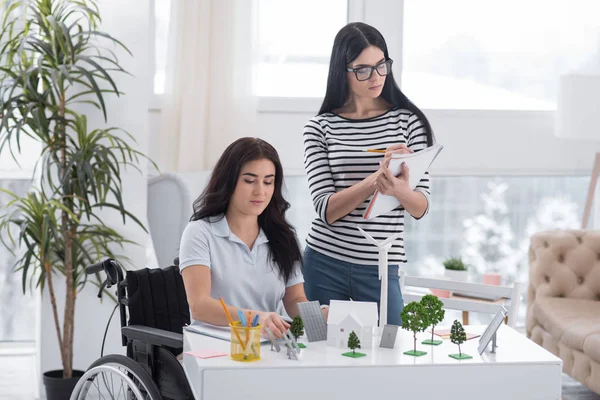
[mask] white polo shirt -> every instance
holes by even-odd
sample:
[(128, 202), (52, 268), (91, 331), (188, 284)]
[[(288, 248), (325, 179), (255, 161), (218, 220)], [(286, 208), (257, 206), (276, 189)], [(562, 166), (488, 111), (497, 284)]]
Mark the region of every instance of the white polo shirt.
[(279, 268), (269, 255), (269, 247), (267, 237), (261, 228), (252, 250), (231, 231), (225, 217), (218, 216), (204, 220), (190, 221), (186, 227), (182, 235), (179, 254), (181, 270), (193, 265), (204, 265), (209, 267), (211, 271), (211, 297), (218, 299), (220, 295), (225, 302), (236, 307), (263, 311), (283, 313), (282, 301), (286, 288), (304, 282), (300, 267), (300, 262), (297, 263), (287, 285), (279, 274)]

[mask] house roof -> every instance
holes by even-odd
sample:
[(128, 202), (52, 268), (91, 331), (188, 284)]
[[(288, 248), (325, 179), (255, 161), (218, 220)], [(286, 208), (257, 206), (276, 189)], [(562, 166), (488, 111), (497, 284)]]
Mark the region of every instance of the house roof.
[(363, 302), (347, 301), (331, 300), (328, 317), (328, 324), (340, 324), (348, 315), (353, 314), (358, 322), (363, 326), (376, 326), (378, 322), (378, 318), (377, 303), (373, 302)]
[(352, 314), (349, 314), (343, 319), (339, 322), (339, 325), (350, 324), (356, 323), (357, 324), (362, 327), (365, 325), (360, 321), (360, 320), (354, 313), (350, 313)]

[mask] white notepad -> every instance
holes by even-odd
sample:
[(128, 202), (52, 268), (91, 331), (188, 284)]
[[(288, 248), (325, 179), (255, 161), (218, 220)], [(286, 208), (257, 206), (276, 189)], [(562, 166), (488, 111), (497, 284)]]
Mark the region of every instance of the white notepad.
[[(441, 144), (436, 144), (421, 151), (409, 154), (397, 154), (393, 155), (389, 165), (390, 171), (394, 176), (398, 176), (401, 171), (401, 165), (404, 161), (409, 169), (410, 180), (409, 184), (411, 189), (414, 190), (440, 152), (443, 148)], [(384, 195), (376, 191), (363, 215), (365, 219), (370, 219), (386, 213), (398, 207), (401, 203), (393, 196)]]
[[(206, 323), (195, 322), (184, 327), (185, 330), (199, 334), (219, 339), (226, 341), (231, 341), (231, 332), (229, 326), (218, 326)], [(261, 344), (269, 343), (269, 340), (261, 336)]]

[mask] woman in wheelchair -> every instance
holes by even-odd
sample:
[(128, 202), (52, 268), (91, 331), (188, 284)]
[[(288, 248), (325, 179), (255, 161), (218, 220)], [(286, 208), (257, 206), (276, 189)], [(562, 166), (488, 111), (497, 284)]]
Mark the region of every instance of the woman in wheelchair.
[[(285, 213), (290, 206), (282, 195), (283, 171), (279, 157), (275, 149), (264, 140), (249, 137), (237, 140), (226, 149), (215, 166), (208, 185), (193, 205), (193, 215), (183, 233), (180, 244), (179, 263), (192, 316), (192, 323), (205, 323), (226, 326), (229, 322), (218, 297), (224, 298), (230, 315), (236, 316), (239, 309), (245, 314), (258, 315), (263, 331), (268, 328), (279, 338), (290, 326), (281, 317), (283, 304), (288, 315), (293, 318), (298, 314), (297, 303), (308, 301), (305, 295), (301, 267), (301, 252), (294, 228), (286, 220)], [(327, 309), (323, 308), (323, 313), (327, 319)]]

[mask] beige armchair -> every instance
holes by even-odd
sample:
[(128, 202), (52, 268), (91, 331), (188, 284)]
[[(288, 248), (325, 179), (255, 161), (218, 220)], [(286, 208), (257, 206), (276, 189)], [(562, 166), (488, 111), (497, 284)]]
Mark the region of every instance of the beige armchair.
[(556, 230), (532, 235), (529, 252), (530, 263), (526, 328), (528, 337), (563, 360), (563, 371), (578, 380), (593, 391), (600, 393), (600, 231)]

